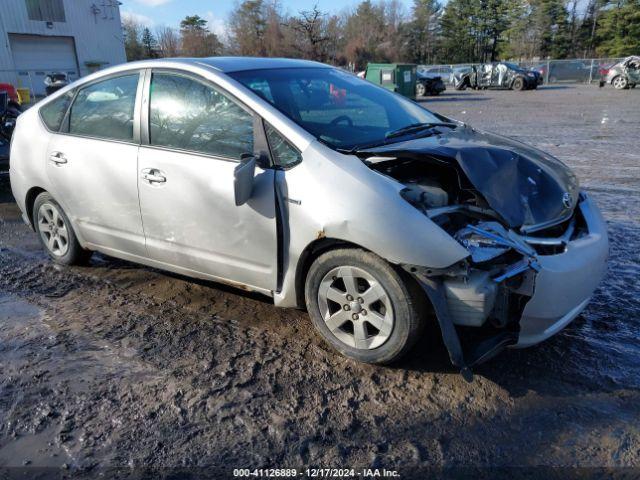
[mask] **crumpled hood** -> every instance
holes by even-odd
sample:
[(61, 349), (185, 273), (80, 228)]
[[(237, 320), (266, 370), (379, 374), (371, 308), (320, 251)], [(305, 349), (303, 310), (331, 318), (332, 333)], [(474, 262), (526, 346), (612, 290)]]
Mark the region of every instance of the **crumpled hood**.
[(434, 160), (447, 163), (456, 162), (460, 169), (493, 210), (500, 215), (511, 228), (529, 227), (560, 221), (570, 216), (578, 201), (579, 187), (576, 176), (562, 162), (548, 154), (519, 142), (494, 134), (478, 131), (466, 126), (451, 130), (444, 128), (437, 129), (442, 133), (426, 137), (364, 150), (361, 154), (389, 157)]

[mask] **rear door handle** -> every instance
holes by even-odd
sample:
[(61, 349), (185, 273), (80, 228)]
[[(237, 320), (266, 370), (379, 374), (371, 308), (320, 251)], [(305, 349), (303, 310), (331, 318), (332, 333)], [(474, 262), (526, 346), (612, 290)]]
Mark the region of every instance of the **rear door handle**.
[(68, 161), (67, 159), (62, 152), (52, 152), (50, 155), (49, 160), (53, 163), (59, 166), (67, 163)]
[(157, 183), (165, 183), (167, 179), (160, 170), (151, 168), (141, 170), (142, 179), (150, 183), (150, 184)]

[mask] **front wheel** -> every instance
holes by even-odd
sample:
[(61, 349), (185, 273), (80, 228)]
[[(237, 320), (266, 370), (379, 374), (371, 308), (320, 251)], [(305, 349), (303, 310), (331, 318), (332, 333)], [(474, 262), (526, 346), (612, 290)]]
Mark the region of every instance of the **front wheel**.
[(91, 257), (91, 252), (82, 248), (79, 243), (68, 218), (61, 207), (48, 192), (43, 192), (36, 198), (32, 212), (35, 229), (48, 255), (57, 263), (65, 265), (73, 265), (85, 263)]
[(315, 327), (327, 342), (344, 355), (365, 363), (386, 364), (396, 361), (409, 351), (421, 334), (425, 322), (426, 302), (425, 296), (415, 281), (372, 253), (357, 249), (339, 249), (322, 254), (312, 265), (308, 273), (305, 286), (305, 298), (308, 311)]

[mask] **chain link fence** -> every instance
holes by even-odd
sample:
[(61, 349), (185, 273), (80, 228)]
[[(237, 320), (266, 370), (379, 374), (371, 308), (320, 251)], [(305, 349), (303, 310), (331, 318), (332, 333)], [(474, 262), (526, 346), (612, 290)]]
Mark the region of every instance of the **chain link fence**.
[[(598, 83), (606, 74), (607, 69), (622, 60), (624, 58), (597, 58), (591, 59), (548, 60), (508, 62), (526, 69), (532, 69), (538, 71), (543, 77), (545, 84), (566, 83)], [(451, 64), (423, 65), (419, 66), (420, 70), (430, 75), (439, 75), (446, 84), (453, 85), (453, 73), (456, 69), (468, 67), (479, 63), (467, 63), (465, 64)]]

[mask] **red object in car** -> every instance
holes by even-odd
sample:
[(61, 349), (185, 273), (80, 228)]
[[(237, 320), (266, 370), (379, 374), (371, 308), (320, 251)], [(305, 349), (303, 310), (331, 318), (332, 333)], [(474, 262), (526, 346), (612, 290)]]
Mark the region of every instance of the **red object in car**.
[(0, 83), (0, 91), (2, 91), (7, 92), (9, 99), (14, 101), (19, 103), (19, 99), (16, 88), (12, 85), (7, 83)]
[(333, 103), (337, 105), (344, 105), (346, 102), (346, 89), (342, 89), (337, 87), (332, 84), (330, 84), (330, 94), (333, 100)]

